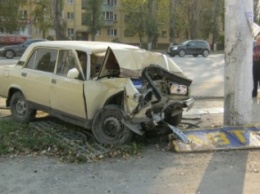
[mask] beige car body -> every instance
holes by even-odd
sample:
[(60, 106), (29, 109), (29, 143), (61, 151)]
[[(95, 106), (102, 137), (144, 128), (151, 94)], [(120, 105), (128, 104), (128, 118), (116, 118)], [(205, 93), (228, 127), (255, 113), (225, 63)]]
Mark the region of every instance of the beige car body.
[[(152, 119), (147, 117), (146, 113), (153, 105), (152, 101), (156, 100), (155, 98), (141, 108), (137, 109), (141, 93), (133, 83), (132, 78), (140, 78), (144, 69), (152, 64), (162, 67), (166, 71), (172, 72), (184, 79), (186, 78), (180, 68), (169, 58), (165, 55), (159, 53), (155, 53), (140, 49), (134, 46), (122, 44), (102, 42), (74, 41), (50, 41), (37, 43), (30, 45), (16, 65), (4, 66), (0, 68), (0, 96), (7, 98), (7, 106), (10, 106), (12, 95), (17, 91), (21, 92), (31, 108), (45, 111), (61, 119), (92, 130), (93, 132), (93, 121), (97, 113), (107, 104), (114, 103), (113, 97), (120, 94), (120, 99), (123, 95), (122, 109), (127, 121), (125, 123), (128, 128), (138, 134), (143, 134), (144, 132), (140, 126), (140, 122), (159, 121), (163, 119), (160, 115), (155, 115)], [(189, 109), (193, 104), (193, 99), (189, 97), (190, 90), (184, 95), (170, 95), (161, 101), (165, 104), (175, 102), (183, 103)], [(43, 56), (44, 52), (49, 52), (50, 57), (49, 61), (51, 72), (48, 70), (40, 70), (36, 69), (40, 64), (39, 59), (36, 67), (37, 56)], [(66, 67), (60, 62), (66, 58), (74, 64), (75, 62), (75, 68), (68, 70), (66, 76), (58, 74), (60, 67)], [(80, 62), (77, 56), (79, 51), (87, 54), (86, 69), (83, 73)], [(102, 63), (98, 74), (92, 70), (97, 67), (91, 62), (94, 57), (99, 58)], [(83, 81), (75, 78), (80, 74), (83, 76)], [(109, 63), (114, 63), (112, 69), (109, 69)], [(111, 75), (115, 72), (116, 76)], [(115, 71), (115, 62), (117, 68)]]

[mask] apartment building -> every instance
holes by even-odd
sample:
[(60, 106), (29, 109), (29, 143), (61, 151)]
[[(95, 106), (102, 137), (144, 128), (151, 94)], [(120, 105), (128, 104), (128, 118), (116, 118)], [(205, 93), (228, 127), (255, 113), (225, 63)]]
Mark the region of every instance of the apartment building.
[[(102, 8), (103, 9), (104, 25), (100, 31), (96, 35), (96, 41), (110, 41), (119, 42), (137, 45), (139, 44), (139, 37), (127, 33), (126, 28), (125, 19), (126, 17), (123, 11), (122, 12), (121, 0), (104, 0)], [(86, 22), (86, 18), (84, 18), (84, 13), (86, 12), (87, 0), (64, 0), (64, 6), (62, 16), (66, 23), (66, 32), (67, 36), (71, 39), (82, 40), (90, 40), (90, 36)], [(23, 12), (24, 16), (28, 18), (28, 22), (22, 33), (32, 37), (33, 38), (42, 38), (42, 33), (37, 26), (33, 20), (32, 15), (33, 11), (35, 8), (35, 3), (38, 0), (27, 0), (27, 4), (21, 8), (20, 12)], [(169, 42), (168, 29), (166, 28), (160, 30), (160, 34), (158, 38), (158, 44), (168, 44)], [(48, 37), (55, 37), (55, 32), (52, 28), (48, 32)], [(144, 36), (144, 42), (146, 39)], [(48, 16), (45, 17), (48, 19)]]

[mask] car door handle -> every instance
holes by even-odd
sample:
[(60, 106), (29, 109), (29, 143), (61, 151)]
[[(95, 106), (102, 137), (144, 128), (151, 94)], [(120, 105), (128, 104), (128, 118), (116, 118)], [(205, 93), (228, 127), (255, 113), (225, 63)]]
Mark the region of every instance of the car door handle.
[(21, 76), (26, 77), (27, 77), (27, 73), (23, 72), (22, 71)]
[(54, 84), (56, 84), (56, 79), (52, 79), (51, 82)]

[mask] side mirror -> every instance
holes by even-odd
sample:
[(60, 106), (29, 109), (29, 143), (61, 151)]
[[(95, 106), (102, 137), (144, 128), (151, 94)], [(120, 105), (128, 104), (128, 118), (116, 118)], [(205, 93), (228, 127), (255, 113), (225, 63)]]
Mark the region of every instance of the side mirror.
[(70, 78), (74, 79), (78, 78), (79, 74), (79, 71), (75, 68), (73, 68), (69, 70), (67, 74), (67, 77)]

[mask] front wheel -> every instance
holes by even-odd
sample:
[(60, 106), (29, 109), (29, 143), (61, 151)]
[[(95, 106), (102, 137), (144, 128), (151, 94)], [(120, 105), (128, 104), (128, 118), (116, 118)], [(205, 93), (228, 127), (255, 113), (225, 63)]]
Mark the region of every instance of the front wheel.
[(12, 96), (10, 102), (10, 108), (13, 118), (17, 121), (23, 123), (27, 123), (34, 119), (35, 115), (36, 115), (36, 111), (35, 109), (31, 109), (29, 103), (25, 98), (23, 94), (20, 92), (15, 92)]
[(124, 120), (124, 114), (120, 107), (116, 105), (107, 105), (99, 111), (96, 115), (93, 122), (92, 127), (92, 131), (94, 136), (98, 142), (104, 144), (121, 145), (129, 142), (133, 136), (133, 132), (129, 130), (129, 129), (125, 127), (122, 121)]

